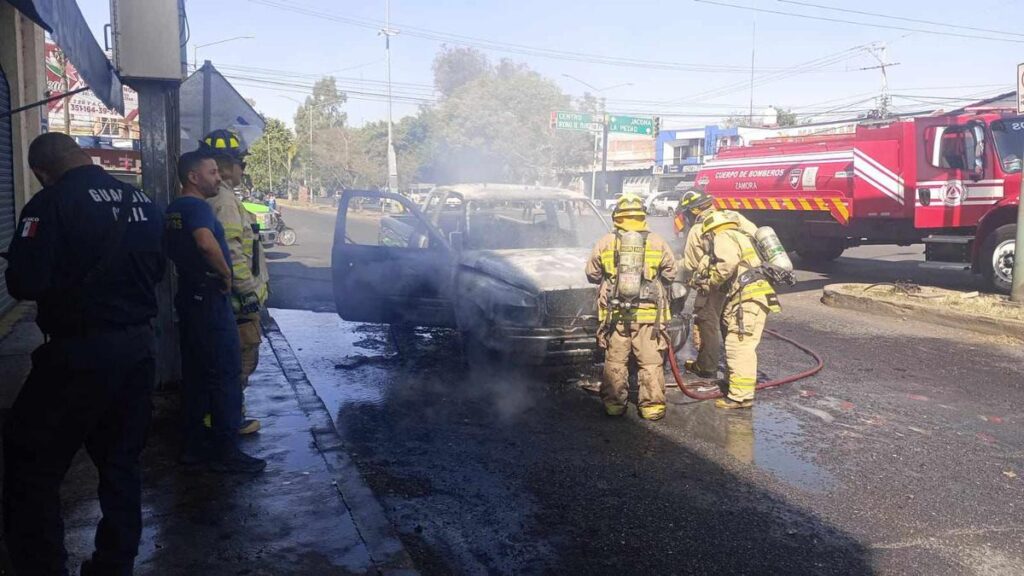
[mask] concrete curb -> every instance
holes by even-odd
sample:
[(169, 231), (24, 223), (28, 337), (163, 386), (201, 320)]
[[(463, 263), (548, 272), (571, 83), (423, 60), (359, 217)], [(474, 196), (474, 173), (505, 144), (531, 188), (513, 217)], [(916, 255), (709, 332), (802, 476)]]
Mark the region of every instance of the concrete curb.
[(1015, 338), (1024, 342), (1024, 321), (1007, 318), (984, 316), (947, 308), (938, 308), (910, 301), (904, 302), (894, 302), (871, 296), (870, 292), (866, 293), (858, 293), (842, 289), (846, 284), (832, 284), (824, 287), (821, 302), (825, 305), (893, 317), (911, 317), (916, 320), (963, 330), (968, 330), (982, 334)]
[(316, 446), (330, 469), (336, 475), (336, 487), (348, 509), (371, 558), (381, 574), (392, 576), (413, 576), (419, 573), (380, 504), (349, 457), (343, 441), (327, 408), (308, 379), (290, 345), (273, 318), (269, 317), (262, 322), (267, 339), (288, 381), (296, 394), (300, 407), (308, 418)]
[(337, 212), (337, 206), (311, 205), (307, 205), (286, 203), (279, 200), (278, 203), (278, 207), (310, 212)]

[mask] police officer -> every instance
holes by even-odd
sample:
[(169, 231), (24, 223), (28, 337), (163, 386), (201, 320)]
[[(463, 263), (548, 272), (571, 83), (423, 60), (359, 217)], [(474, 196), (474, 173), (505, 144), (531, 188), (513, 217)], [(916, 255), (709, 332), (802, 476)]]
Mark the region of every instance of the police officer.
[[(658, 235), (648, 231), (643, 201), (636, 194), (624, 194), (617, 203), (612, 215), (615, 231), (604, 236), (596, 244), (586, 268), (586, 274), (590, 283), (599, 284), (598, 303), (600, 325), (597, 342), (605, 351), (605, 361), (600, 392), (607, 415), (619, 416), (625, 413), (628, 393), (628, 361), (632, 354), (640, 368), (637, 376), (639, 386), (638, 404), (641, 417), (650, 420), (660, 420), (665, 414), (664, 352), (669, 344), (665, 328), (670, 318), (667, 284), (672, 282), (676, 273), (675, 258), (668, 244)], [(632, 260), (631, 255), (638, 255), (639, 296), (631, 301), (623, 295), (624, 262)], [(635, 246), (631, 244), (638, 235), (639, 239)]]
[[(268, 297), (267, 272), (265, 260), (259, 242), (258, 226), (253, 215), (243, 207), (241, 200), (235, 195), (234, 190), (241, 185), (244, 167), (243, 154), (238, 137), (227, 130), (215, 130), (204, 138), (202, 145), (215, 159), (220, 170), (221, 182), (216, 196), (207, 200), (217, 219), (223, 227), (232, 265), (232, 279), (231, 302), (238, 328), (241, 352), (241, 369), (239, 383), (244, 395), (249, 378), (256, 368), (259, 360), (259, 347), (261, 342), (260, 313)], [(256, 433), (260, 428), (259, 420), (245, 417), (243, 396), (243, 418), (239, 433), (244, 434)]]
[(96, 552), (82, 565), (82, 574), (131, 574), (141, 534), (141, 455), (151, 415), (151, 393), (155, 377), (155, 334), (151, 321), (157, 313), (155, 286), (165, 273), (161, 241), (163, 218), (157, 206), (141, 191), (106, 174), (67, 134), (47, 133), (36, 138), (29, 147), (29, 166), (44, 187), (25, 206), (10, 249), (6, 283), (13, 297), (37, 302), (37, 324), (47, 339), (32, 355), (32, 367), (4, 427), (4, 526), (11, 559), (18, 574), (67, 574), (59, 489), (72, 458), (83, 444), (99, 472), (98, 493), (102, 515), (95, 537)]
[[(676, 209), (675, 222), (677, 233), (686, 232), (680, 276), (683, 283), (688, 283), (694, 276), (705, 254), (704, 245), (701, 240), (703, 223), (711, 214), (726, 213), (736, 220), (740, 229), (751, 235), (756, 234), (757, 226), (737, 212), (717, 209), (714, 204), (714, 198), (698, 187), (687, 188), (682, 185), (677, 188), (685, 190)], [(695, 295), (694, 304), (695, 324), (694, 343), (698, 350), (697, 359), (685, 363), (687, 370), (703, 378), (717, 378), (722, 346), (721, 319), (726, 296), (720, 291), (712, 291), (704, 294), (699, 292)]]
[[(166, 244), (169, 257), (174, 261), (180, 279), (175, 304), (180, 321), (183, 386), (182, 392), (184, 445), (181, 460), (185, 464), (207, 464), (211, 470), (219, 472), (259, 472), (265, 468), (265, 461), (245, 454), (238, 448), (237, 439), (241, 416), (242, 397), (239, 385), (240, 365), (240, 348), (238, 332), (229, 297), (232, 285), (230, 253), (226, 244), (224, 230), (206, 201), (216, 195), (220, 182), (219, 169), (214, 159), (203, 151), (182, 154), (178, 164), (178, 176), (182, 186), (181, 196), (170, 203), (166, 211)], [(208, 408), (211, 415), (211, 432), (208, 436), (202, 420)]]
[(754, 245), (753, 237), (741, 230), (739, 221), (734, 212), (720, 211), (707, 216), (702, 223), (702, 243), (706, 248), (693, 283), (702, 291), (707, 293), (722, 292), (725, 302), (721, 322), (725, 332), (725, 349), (728, 378), (727, 396), (716, 401), (716, 407), (728, 409), (752, 408), (757, 376), (757, 352), (768, 313), (780, 311), (778, 298), (767, 278), (760, 270), (762, 262)]

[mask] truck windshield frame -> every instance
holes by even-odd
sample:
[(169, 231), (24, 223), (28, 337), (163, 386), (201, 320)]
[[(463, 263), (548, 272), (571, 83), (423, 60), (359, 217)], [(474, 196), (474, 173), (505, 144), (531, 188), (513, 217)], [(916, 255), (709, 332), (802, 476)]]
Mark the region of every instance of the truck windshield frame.
[(1024, 116), (995, 120), (991, 122), (990, 126), (997, 156), (999, 160), (999, 164), (1004, 173), (1020, 173), (1022, 168), (1024, 151)]

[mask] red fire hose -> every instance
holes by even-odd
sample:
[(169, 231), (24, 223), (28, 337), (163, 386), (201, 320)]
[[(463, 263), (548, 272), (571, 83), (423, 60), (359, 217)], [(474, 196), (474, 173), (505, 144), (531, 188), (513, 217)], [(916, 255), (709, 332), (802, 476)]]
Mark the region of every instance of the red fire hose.
[[(814, 367), (795, 374), (771, 381), (759, 382), (756, 386), (756, 390), (760, 390), (779, 386), (809, 377), (819, 372), (823, 368), (824, 364), (820, 356), (809, 348), (793, 340), (774, 331), (766, 329), (763, 332), (775, 338), (791, 344), (814, 359), (816, 363)], [(712, 392), (697, 392), (688, 388), (685, 384), (677, 363), (676, 354), (670, 349), (668, 355), (668, 361), (676, 383), (676, 387), (685, 395), (696, 400), (708, 400), (724, 397), (719, 389)], [(693, 385), (714, 385), (709, 381), (696, 381)]]

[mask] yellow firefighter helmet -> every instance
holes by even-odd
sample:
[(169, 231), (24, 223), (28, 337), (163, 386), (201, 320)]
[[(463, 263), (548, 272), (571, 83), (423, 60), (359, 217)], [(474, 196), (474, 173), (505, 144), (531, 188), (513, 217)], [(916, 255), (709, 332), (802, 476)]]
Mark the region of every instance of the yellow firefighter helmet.
[(633, 217), (646, 218), (646, 211), (643, 200), (639, 195), (632, 193), (625, 193), (617, 201), (612, 214), (613, 219), (624, 217)]
[(707, 234), (712, 232), (716, 232), (724, 230), (738, 228), (740, 223), (738, 215), (734, 212), (730, 211), (714, 211), (703, 220), (702, 230), (702, 234)]

